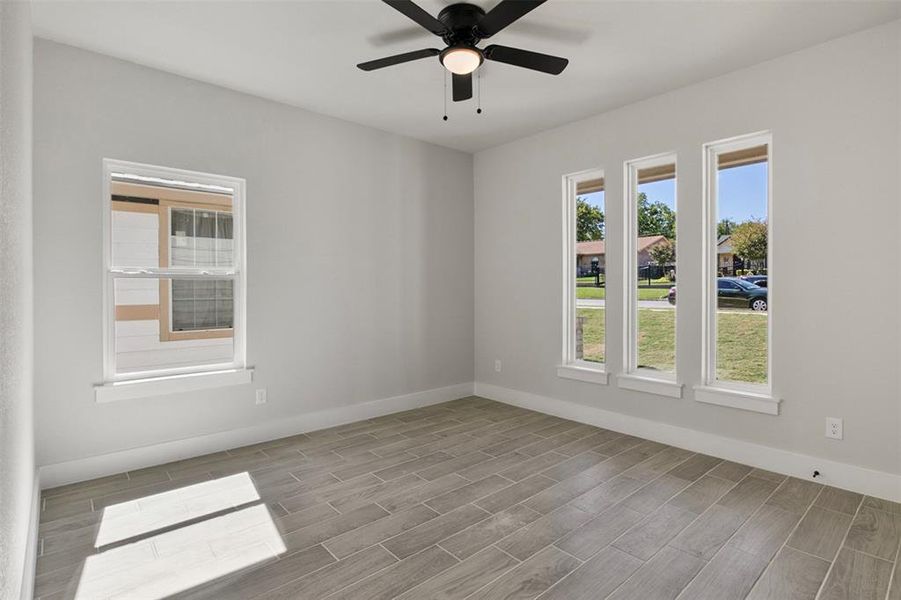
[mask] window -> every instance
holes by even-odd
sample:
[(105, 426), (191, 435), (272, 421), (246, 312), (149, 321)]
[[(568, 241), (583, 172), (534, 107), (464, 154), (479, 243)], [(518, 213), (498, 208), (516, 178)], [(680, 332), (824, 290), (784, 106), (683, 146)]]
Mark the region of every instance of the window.
[[(192, 204), (182, 201), (163, 200), (160, 211), (160, 227), (169, 233), (168, 247), (161, 256), (160, 267), (198, 269), (217, 267), (229, 269), (233, 266), (233, 217), (230, 210), (205, 208), (203, 203)], [(232, 280), (207, 281), (188, 279), (175, 279), (161, 292), (170, 307), (168, 319), (165, 314), (160, 325), (161, 340), (231, 337), (234, 319), (233, 308), (234, 293)]]
[(771, 141), (769, 134), (757, 134), (705, 145), (705, 235), (705, 345), (704, 384), (710, 387), (768, 395), (770, 388), (770, 355), (772, 268), (771, 222), (772, 212), (770, 153)]
[(104, 163), (108, 203), (105, 210), (106, 291), (105, 296), (105, 380), (111, 382), (244, 367), (243, 180), (109, 160)]
[(233, 282), (229, 280), (185, 280), (173, 280), (171, 284), (172, 288), (170, 333), (184, 331), (212, 331), (217, 330), (232, 331), (234, 322), (233, 307)]
[(676, 163), (674, 154), (667, 154), (627, 162), (625, 166), (626, 188), (625, 233), (626, 244), (625, 293), (624, 361), (626, 374), (675, 383), (676, 363)]
[(592, 170), (564, 177), (564, 330), (563, 366), (557, 371), (560, 376), (602, 383), (607, 382), (603, 373), (606, 349), (605, 340), (606, 319), (605, 300), (606, 296), (605, 207), (604, 176), (601, 170)]

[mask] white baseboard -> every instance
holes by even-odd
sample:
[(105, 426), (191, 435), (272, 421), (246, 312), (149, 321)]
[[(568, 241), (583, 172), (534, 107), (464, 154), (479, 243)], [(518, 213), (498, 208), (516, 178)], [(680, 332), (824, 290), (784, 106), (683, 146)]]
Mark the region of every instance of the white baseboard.
[(473, 382), (459, 384), (299, 415), (254, 426), (125, 450), (107, 454), (42, 466), (40, 470), (40, 481), (43, 489), (137, 469), (251, 444), (262, 442), (397, 412), (444, 402), (473, 395)]
[(901, 476), (735, 439), (566, 401), (488, 384), (476, 382), (475, 395), (505, 403), (605, 428), (728, 460), (811, 481), (814, 469), (821, 471), (817, 482), (893, 501), (901, 501)]

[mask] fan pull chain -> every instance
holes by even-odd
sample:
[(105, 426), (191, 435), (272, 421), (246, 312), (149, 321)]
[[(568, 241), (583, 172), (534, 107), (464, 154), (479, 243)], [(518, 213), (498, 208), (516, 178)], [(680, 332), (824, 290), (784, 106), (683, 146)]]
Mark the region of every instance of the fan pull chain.
[(482, 114), (481, 103), (481, 68), (477, 72), (477, 114)]
[(447, 72), (443, 73), (444, 91), (443, 97), (444, 107), (444, 112), (443, 121), (448, 121), (447, 110)]

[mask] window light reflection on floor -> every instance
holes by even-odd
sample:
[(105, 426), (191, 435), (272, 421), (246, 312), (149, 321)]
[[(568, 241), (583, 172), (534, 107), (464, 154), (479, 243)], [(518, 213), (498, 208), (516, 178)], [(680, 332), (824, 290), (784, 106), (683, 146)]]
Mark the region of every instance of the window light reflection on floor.
[(104, 508), (98, 533), (94, 546), (98, 548), (194, 519), (259, 500), (259, 495), (248, 473), (239, 474), (203, 482), (113, 505)]
[[(242, 570), (261, 562), (277, 558), (286, 548), (266, 506), (260, 503), (216, 516), (218, 512), (260, 500), (249, 474), (242, 473), (106, 507), (95, 546), (102, 550), (85, 560), (74, 598), (78, 600), (125, 598), (132, 600), (158, 600)], [(117, 542), (122, 544), (103, 550), (102, 547)], [(178, 525), (191, 520), (190, 524)]]
[(257, 505), (180, 528), (90, 556), (86, 559), (75, 596), (76, 600), (95, 600), (99, 598), (127, 598), (131, 600), (157, 600), (195, 587), (269, 559), (274, 559), (286, 549), (265, 505)]

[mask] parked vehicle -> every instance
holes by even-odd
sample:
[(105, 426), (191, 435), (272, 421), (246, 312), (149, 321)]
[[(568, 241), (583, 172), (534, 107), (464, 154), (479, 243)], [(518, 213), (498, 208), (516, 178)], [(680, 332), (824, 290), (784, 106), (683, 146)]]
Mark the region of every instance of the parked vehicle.
[(749, 308), (756, 311), (766, 311), (768, 307), (768, 296), (767, 289), (739, 278), (718, 278), (717, 283), (718, 307)]
[[(768, 311), (768, 293), (766, 288), (754, 284), (740, 278), (728, 277), (719, 277), (717, 281), (718, 308), (749, 308), (755, 311)], [(672, 286), (669, 291), (667, 298), (670, 304), (675, 305), (676, 301), (676, 287)]]
[(760, 287), (767, 288), (767, 275), (747, 275), (741, 277), (741, 279), (749, 282), (759, 286)]

